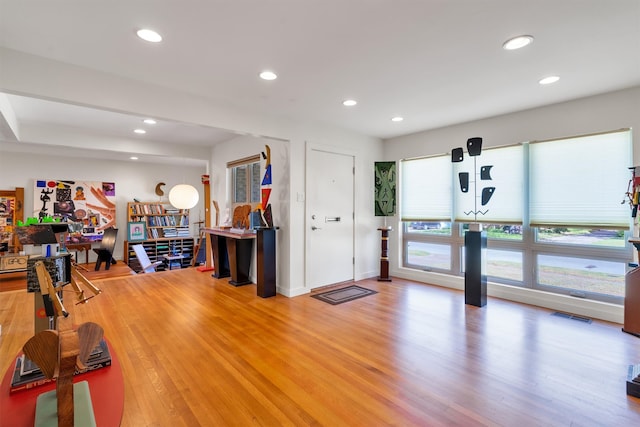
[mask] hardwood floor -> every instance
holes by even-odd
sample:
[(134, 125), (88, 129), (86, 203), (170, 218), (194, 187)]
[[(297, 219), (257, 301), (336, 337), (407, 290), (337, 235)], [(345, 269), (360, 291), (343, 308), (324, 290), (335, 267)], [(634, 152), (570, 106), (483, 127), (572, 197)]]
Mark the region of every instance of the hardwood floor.
[[(80, 264), (80, 273), (84, 275), (89, 281), (100, 280), (104, 280), (124, 276), (135, 275), (135, 273), (127, 264), (122, 261), (118, 261), (117, 263), (112, 265), (109, 270), (104, 269), (104, 263), (102, 267), (99, 271), (94, 271), (95, 263), (84, 264)], [(16, 290), (25, 290), (27, 287), (27, 271), (19, 271), (21, 272), (4, 273), (0, 274), (0, 292)]]
[(0, 273), (0, 292), (10, 291), (17, 290), (26, 290), (27, 286), (27, 271), (19, 271), (21, 272)]
[[(640, 400), (625, 395), (627, 365), (640, 363), (640, 339), (622, 332), (619, 325), (594, 320), (591, 324), (550, 315), (551, 311), (491, 298), (484, 309), (465, 305), (462, 292), (396, 279), (389, 283), (366, 280), (357, 283), (379, 292), (335, 307), (306, 295), (293, 298), (278, 296), (266, 299), (257, 298), (255, 285), (236, 288), (192, 268), (95, 282), (104, 292), (84, 305), (74, 306), (76, 322), (93, 321), (101, 324), (121, 362), (125, 379), (125, 409), (122, 426), (279, 426), (283, 425), (366, 426), (394, 425), (413, 426), (485, 425), (524, 426), (640, 426)], [(3, 373), (32, 332), (32, 297), (22, 291), (0, 292), (0, 368)]]

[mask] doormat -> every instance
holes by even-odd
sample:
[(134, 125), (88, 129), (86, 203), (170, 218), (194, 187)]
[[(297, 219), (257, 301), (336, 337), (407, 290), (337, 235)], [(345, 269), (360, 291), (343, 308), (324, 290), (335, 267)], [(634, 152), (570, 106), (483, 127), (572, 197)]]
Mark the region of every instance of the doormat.
[(335, 305), (378, 293), (375, 291), (354, 285), (352, 285), (347, 287), (333, 290), (312, 295), (310, 296), (333, 305)]

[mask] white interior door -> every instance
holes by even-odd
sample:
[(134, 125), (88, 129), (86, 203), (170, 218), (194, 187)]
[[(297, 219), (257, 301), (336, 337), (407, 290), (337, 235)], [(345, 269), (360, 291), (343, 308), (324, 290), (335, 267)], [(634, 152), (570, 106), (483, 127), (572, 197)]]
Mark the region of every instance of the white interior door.
[(354, 279), (354, 156), (345, 154), (310, 148), (307, 152), (307, 203), (306, 216), (307, 254), (306, 258), (307, 274), (307, 282), (311, 289)]

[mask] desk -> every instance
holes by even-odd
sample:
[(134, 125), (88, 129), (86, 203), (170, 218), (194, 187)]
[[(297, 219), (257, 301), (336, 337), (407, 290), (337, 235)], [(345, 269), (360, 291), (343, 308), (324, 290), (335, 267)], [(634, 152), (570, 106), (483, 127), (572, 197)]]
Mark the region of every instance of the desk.
[(79, 259), (77, 255), (77, 251), (84, 252), (85, 254), (85, 264), (89, 264), (89, 252), (91, 249), (92, 245), (89, 241), (84, 243), (74, 243), (66, 244), (66, 247), (68, 251), (72, 251), (76, 252), (75, 259), (76, 263), (79, 263)]
[(203, 230), (210, 235), (215, 270), (212, 277), (221, 278), (231, 276), (230, 284), (237, 286), (250, 283), (249, 272), (251, 266), (252, 246), (253, 239), (257, 239), (257, 259), (256, 263), (257, 273), (257, 295), (263, 298), (271, 297), (276, 295), (276, 228), (265, 228), (257, 229), (255, 233), (233, 233), (224, 229), (214, 228), (204, 228)]
[(230, 277), (229, 283), (234, 286), (239, 286), (252, 283), (249, 276), (251, 264), (253, 241), (256, 237), (256, 233), (234, 233), (225, 229), (213, 228), (204, 228), (203, 231), (209, 234), (213, 253), (215, 271), (212, 276), (218, 278)]
[[(124, 406), (124, 384), (121, 367), (113, 348), (109, 346), (113, 365), (74, 376), (74, 383), (88, 380), (94, 413), (97, 425), (103, 427), (119, 426), (122, 418)], [(31, 389), (18, 391), (13, 394), (9, 394), (11, 378), (16, 364), (12, 363), (3, 378), (0, 388), (0, 408), (2, 408), (2, 425), (8, 425), (18, 427), (34, 426), (36, 399), (39, 394), (55, 389), (55, 382), (40, 386)]]

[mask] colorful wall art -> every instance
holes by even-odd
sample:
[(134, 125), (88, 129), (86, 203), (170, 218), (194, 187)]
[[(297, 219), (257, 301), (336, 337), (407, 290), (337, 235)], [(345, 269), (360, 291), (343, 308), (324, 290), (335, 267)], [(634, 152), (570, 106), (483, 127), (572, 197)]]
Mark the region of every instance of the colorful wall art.
[(375, 162), (375, 216), (394, 216), (396, 212), (396, 191), (397, 171), (395, 162)]
[[(492, 181), (491, 171), (494, 165), (481, 165), (479, 174), (477, 167), (477, 160), (482, 152), (482, 143), (483, 141), (481, 137), (474, 137), (467, 140), (467, 152), (469, 157), (473, 158), (473, 172), (464, 171), (458, 172), (458, 177), (461, 193), (469, 196), (465, 200), (465, 209), (464, 214), (467, 216), (473, 216), (474, 221), (478, 222), (478, 215), (486, 215), (489, 211), (486, 207), (496, 190), (496, 187), (491, 185), (485, 186), (481, 190), (481, 194), (478, 196), (478, 178), (482, 181)], [(465, 161), (464, 156), (464, 151), (461, 146), (452, 150), (452, 163), (462, 163)], [(470, 191), (470, 184), (473, 184), (473, 192)], [(481, 206), (477, 206), (480, 200)]]
[(269, 200), (272, 189), (272, 178), (271, 155), (270, 145), (265, 145), (266, 154), (262, 152), (263, 159), (266, 161), (265, 166), (265, 171), (261, 185), (261, 206), (265, 223), (268, 228), (274, 228), (272, 209)]
[(0, 197), (0, 252), (6, 252), (13, 244), (13, 237), (14, 227), (16, 226), (15, 221), (16, 199), (15, 197)]
[(71, 232), (67, 241), (74, 243), (96, 241), (102, 240), (102, 236), (106, 228), (115, 227), (116, 209), (115, 182), (76, 181), (72, 180), (42, 180), (36, 179), (34, 185), (34, 204), (33, 217), (43, 218), (48, 216), (61, 219), (62, 221), (82, 223), (81, 231)]

